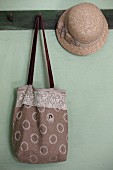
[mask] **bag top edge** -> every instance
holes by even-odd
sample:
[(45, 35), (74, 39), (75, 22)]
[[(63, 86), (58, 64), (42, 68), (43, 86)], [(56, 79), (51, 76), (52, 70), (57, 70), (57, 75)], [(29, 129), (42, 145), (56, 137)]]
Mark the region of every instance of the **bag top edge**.
[(17, 91), (26, 90), (28, 88), (34, 89), (32, 90), (35, 91), (52, 91), (50, 92), (55, 91), (66, 93), (66, 90), (57, 88), (56, 87), (52, 88), (36, 88), (32, 85), (25, 85), (20, 87), (19, 88), (18, 86)]

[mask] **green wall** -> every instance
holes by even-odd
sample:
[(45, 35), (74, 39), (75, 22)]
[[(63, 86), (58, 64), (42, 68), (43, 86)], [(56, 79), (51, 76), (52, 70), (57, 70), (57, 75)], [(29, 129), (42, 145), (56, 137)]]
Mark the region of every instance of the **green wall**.
[[(113, 170), (113, 31), (109, 30), (109, 35), (106, 43), (102, 49), (94, 54), (84, 57), (80, 57), (70, 54), (61, 47), (57, 41), (54, 30), (50, 31), (46, 31), (47, 38), (51, 61), (56, 87), (66, 89), (67, 93), (67, 100), (69, 119), (69, 144), (68, 159), (66, 162), (53, 164), (39, 165), (35, 165), (23, 164), (16, 161), (13, 155), (10, 141), (11, 135), (11, 122), (16, 96), (16, 88), (25, 84), (27, 79), (28, 63), (30, 55), (31, 42), (33, 33), (31, 30), (23, 31), (0, 31), (0, 170), (70, 170)], [(33, 10), (42, 9), (66, 9), (73, 5), (82, 2), (86, 2), (83, 0), (64, 0), (66, 1), (60, 0), (20, 0), (0, 0), (0, 10)], [(43, 56), (40, 47), (40, 43), (38, 43), (34, 81), (34, 87), (48, 87), (46, 75), (44, 76)], [(113, 9), (113, 1), (109, 0), (90, 0), (89, 2), (95, 3), (97, 5), (101, 8), (106, 9), (110, 8)]]

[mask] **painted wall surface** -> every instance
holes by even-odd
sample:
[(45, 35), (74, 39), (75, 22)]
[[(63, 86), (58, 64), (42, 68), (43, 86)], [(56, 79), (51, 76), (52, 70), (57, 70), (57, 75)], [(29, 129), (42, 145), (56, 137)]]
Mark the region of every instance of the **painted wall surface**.
[[(16, 161), (12, 153), (12, 149), (10, 140), (11, 136), (11, 122), (16, 96), (16, 88), (25, 84), (27, 79), (27, 75), (33, 31), (29, 30), (25, 31), (0, 31), (0, 170), (70, 170), (113, 170), (113, 31), (109, 30), (109, 35), (106, 43), (102, 49), (94, 54), (83, 57), (79, 57), (69, 53), (60, 46), (56, 38), (54, 30), (50, 31), (46, 31), (47, 38), (51, 61), (56, 87), (66, 89), (67, 93), (67, 99), (69, 119), (69, 142), (68, 159), (66, 162), (53, 164), (39, 165), (35, 165), (23, 164)], [(58, 0), (18, 0), (0, 0), (0, 10), (25, 10), (29, 9), (33, 10), (40, 9), (65, 9), (73, 5), (82, 2), (86, 2), (83, 0), (71, 1), (65, 0), (66, 1)], [(38, 43), (37, 48), (36, 65), (35, 69), (34, 84), (35, 87), (48, 87), (44, 74), (45, 70), (42, 57), (43, 57), (40, 43)], [(87, 2), (95, 3), (101, 8), (106, 9), (110, 8), (113, 9), (113, 1), (109, 0), (91, 0)]]

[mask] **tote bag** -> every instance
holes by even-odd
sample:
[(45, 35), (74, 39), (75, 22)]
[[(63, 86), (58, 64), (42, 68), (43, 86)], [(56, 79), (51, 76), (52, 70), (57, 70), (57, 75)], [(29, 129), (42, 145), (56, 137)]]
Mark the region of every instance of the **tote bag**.
[[(21, 162), (34, 164), (45, 163), (49, 163), (65, 161), (67, 159), (68, 139), (68, 120), (66, 104), (66, 94), (65, 90), (59, 89), (54, 87), (54, 83), (49, 56), (46, 39), (44, 30), (44, 26), (43, 21), (41, 16), (36, 16), (35, 27), (33, 42), (29, 69), (27, 85), (17, 88), (17, 98), (13, 116), (13, 126), (12, 141), (14, 150), (17, 157)], [(42, 33), (44, 42), (46, 61), (47, 62), (48, 74), (50, 84), (50, 88), (45, 89), (41, 88), (34, 88), (33, 84), (33, 80), (34, 68), (36, 48), (39, 25), (42, 27)]]

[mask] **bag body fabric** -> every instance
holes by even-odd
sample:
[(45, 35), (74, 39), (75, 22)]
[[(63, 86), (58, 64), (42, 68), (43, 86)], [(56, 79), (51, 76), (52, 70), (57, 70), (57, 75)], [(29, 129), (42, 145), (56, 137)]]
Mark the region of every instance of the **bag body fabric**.
[(37, 163), (58, 162), (66, 160), (67, 152), (68, 133), (67, 118), (66, 102), (65, 101), (66, 94), (65, 91), (60, 90), (56, 89), (40, 89), (34, 90), (32, 86), (26, 86), (18, 89), (17, 94), (17, 102), (16, 107), (14, 113), (13, 121), (14, 125), (13, 134), (13, 143), (15, 150), (16, 153), (18, 157), (22, 162)]
[[(49, 163), (65, 161), (67, 159), (68, 141), (68, 117), (66, 105), (66, 91), (64, 90), (59, 89), (55, 88), (53, 84), (51, 82), (53, 81), (50, 81), (50, 88), (46, 89), (42, 89), (34, 88), (32, 84), (28, 80), (28, 84), (24, 86), (17, 89), (17, 98), (16, 105), (14, 110), (13, 119), (13, 126), (12, 141), (14, 150), (16, 155), (21, 162), (28, 163), (36, 164), (41, 163)], [(31, 73), (32, 71), (32, 76), (33, 74), (33, 68), (29, 73), (32, 78)], [(35, 40), (36, 38), (36, 34), (34, 34), (35, 36)], [(30, 63), (33, 63), (33, 59), (32, 57), (32, 62)], [(50, 75), (49, 73), (49, 78), (51, 79)], [(50, 69), (50, 64), (49, 66), (49, 71)], [(34, 68), (34, 65), (31, 67)]]

